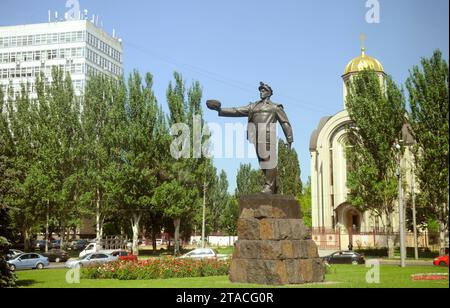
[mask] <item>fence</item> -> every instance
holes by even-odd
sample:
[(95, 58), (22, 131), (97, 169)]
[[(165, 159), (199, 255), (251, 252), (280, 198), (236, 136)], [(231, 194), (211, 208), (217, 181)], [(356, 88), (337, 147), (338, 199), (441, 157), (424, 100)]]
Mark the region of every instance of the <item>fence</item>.
[[(316, 243), (320, 249), (327, 250), (344, 250), (348, 248), (351, 243), (355, 249), (370, 248), (380, 248), (387, 247), (389, 237), (397, 247), (399, 244), (400, 236), (398, 232), (394, 232), (389, 234), (385, 232), (373, 230), (372, 232), (360, 232), (348, 233), (347, 230), (340, 229), (332, 230), (334, 229), (313, 228), (312, 233), (312, 238)], [(418, 234), (418, 246), (424, 248), (439, 249), (439, 234), (426, 232)], [(407, 247), (414, 247), (414, 235), (411, 233), (407, 233), (406, 238)]]

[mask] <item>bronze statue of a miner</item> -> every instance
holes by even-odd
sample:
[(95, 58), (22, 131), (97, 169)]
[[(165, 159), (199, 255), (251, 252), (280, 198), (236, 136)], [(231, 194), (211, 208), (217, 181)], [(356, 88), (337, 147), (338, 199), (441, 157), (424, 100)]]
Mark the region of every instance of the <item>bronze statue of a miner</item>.
[(258, 158), (260, 165), (265, 177), (265, 184), (262, 193), (273, 194), (277, 194), (277, 185), (276, 181), (277, 175), (277, 162), (278, 162), (276, 150), (277, 141), (276, 136), (276, 125), (278, 121), (282, 127), (290, 149), (293, 142), (293, 134), (291, 125), (282, 105), (273, 103), (270, 99), (273, 94), (272, 88), (268, 85), (261, 82), (259, 88), (261, 100), (243, 107), (233, 108), (221, 108), (221, 103), (216, 100), (210, 100), (206, 102), (209, 109), (218, 111), (220, 117), (248, 117), (248, 138), (249, 142), (255, 145)]

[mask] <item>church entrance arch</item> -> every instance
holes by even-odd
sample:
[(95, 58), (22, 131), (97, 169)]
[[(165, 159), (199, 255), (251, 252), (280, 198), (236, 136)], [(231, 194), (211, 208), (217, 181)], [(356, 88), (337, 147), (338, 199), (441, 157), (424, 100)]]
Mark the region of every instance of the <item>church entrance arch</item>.
[(348, 203), (344, 203), (337, 207), (335, 211), (337, 218), (337, 223), (341, 230), (348, 234), (348, 241), (349, 245), (354, 246), (353, 239), (353, 235), (361, 233), (362, 219), (362, 213), (352, 205)]

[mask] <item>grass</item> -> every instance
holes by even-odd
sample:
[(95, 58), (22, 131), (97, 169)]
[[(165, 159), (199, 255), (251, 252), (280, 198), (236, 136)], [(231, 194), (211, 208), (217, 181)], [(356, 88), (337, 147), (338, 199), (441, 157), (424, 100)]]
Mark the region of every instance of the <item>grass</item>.
[[(32, 271), (23, 271), (17, 272), (19, 287), (42, 288), (264, 288), (265, 286), (249, 284), (232, 284), (226, 276), (214, 277), (159, 280), (137, 281), (99, 280), (93, 280), (81, 279), (80, 284), (68, 284), (65, 279), (67, 270), (61, 269), (54, 270)], [(448, 279), (443, 281), (411, 281), (411, 275), (421, 273), (448, 273), (448, 268), (444, 267), (433, 267), (429, 266), (423, 267), (413, 266), (402, 269), (397, 266), (382, 266), (380, 270), (380, 284), (368, 284), (366, 281), (366, 274), (369, 269), (364, 266), (340, 265), (332, 267), (326, 277), (326, 282), (322, 284), (312, 284), (296, 286), (287, 286), (297, 288), (413, 288), (449, 288), (449, 283)]]

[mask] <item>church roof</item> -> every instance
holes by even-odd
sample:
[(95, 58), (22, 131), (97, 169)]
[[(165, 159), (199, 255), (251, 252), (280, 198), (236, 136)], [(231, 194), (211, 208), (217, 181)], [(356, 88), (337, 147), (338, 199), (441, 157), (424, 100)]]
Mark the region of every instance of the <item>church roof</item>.
[(384, 69), (381, 63), (376, 59), (365, 54), (365, 48), (362, 48), (362, 52), (361, 56), (355, 58), (350, 61), (347, 65), (345, 69), (344, 74), (345, 75), (352, 73), (357, 73), (364, 70), (365, 69), (372, 69), (377, 72), (383, 72), (384, 74)]
[(311, 152), (316, 150), (317, 148), (317, 144), (319, 135), (323, 128), (326, 124), (332, 117), (333, 116), (326, 116), (321, 119), (317, 129), (314, 130), (311, 136), (310, 141), (310, 150)]

